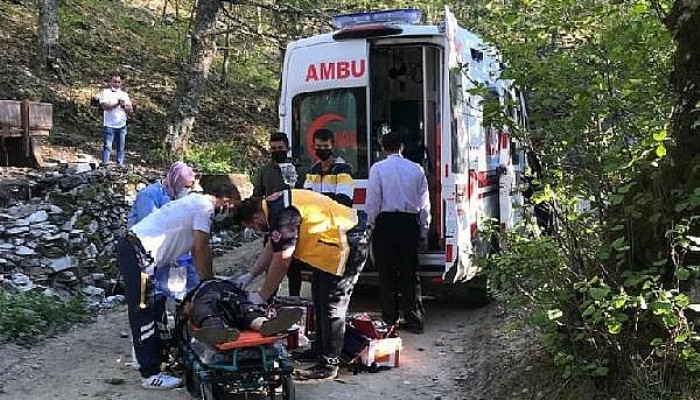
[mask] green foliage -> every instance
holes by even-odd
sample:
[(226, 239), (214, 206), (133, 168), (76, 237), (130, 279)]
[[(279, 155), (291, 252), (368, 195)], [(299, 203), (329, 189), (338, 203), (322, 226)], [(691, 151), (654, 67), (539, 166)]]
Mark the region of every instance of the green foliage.
[(252, 157), (247, 155), (251, 152), (250, 146), (239, 141), (227, 142), (222, 141), (200, 145), (196, 145), (187, 150), (184, 161), (201, 173), (221, 174), (224, 173), (249, 173), (255, 169), (256, 165), (251, 161)]
[[(496, 290), (507, 303), (532, 308), (532, 323), (541, 328), (548, 349), (566, 377), (587, 376), (619, 398), (643, 398), (630, 393), (648, 392), (645, 398), (678, 398), (688, 374), (698, 372), (700, 343), (695, 324), (699, 300), (693, 289), (698, 273), (692, 261), (693, 246), (699, 245), (697, 220), (700, 188), (672, 198), (663, 195), (655, 182), (676, 141), (668, 123), (674, 100), (669, 84), (674, 43), (654, 10), (644, 1), (612, 1), (592, 2), (535, 0), (508, 2), (479, 2), (458, 9), (464, 15), (475, 15), (472, 28), (485, 35), (502, 50), (508, 68), (505, 74), (525, 89), (529, 103), (529, 131), (520, 131), (517, 136), (538, 154), (544, 169), (534, 182), (533, 203), (550, 211), (554, 222), (547, 237), (524, 233), (499, 233), (504, 252), (482, 261)], [(498, 121), (498, 110), (489, 109), (491, 121)], [(687, 213), (688, 218), (676, 219), (672, 212)]]
[(0, 342), (10, 342), (22, 345), (33, 345), (42, 339), (64, 331), (74, 324), (89, 321), (90, 314), (86, 304), (82, 297), (72, 296), (67, 302), (58, 298), (30, 292), (18, 293), (0, 292)]

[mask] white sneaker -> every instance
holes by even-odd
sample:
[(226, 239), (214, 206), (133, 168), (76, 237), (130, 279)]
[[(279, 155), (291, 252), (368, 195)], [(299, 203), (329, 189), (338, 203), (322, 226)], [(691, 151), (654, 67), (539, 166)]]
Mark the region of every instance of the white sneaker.
[(182, 379), (163, 373), (158, 373), (160, 374), (153, 375), (148, 378), (143, 379), (141, 387), (148, 389), (170, 389), (178, 387), (182, 385)]

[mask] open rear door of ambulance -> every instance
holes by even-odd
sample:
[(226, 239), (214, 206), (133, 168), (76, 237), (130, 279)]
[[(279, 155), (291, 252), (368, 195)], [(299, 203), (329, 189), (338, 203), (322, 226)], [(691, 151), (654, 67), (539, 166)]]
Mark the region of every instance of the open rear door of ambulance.
[(444, 142), (442, 154), (445, 161), (443, 183), (443, 199), (445, 206), (446, 257), (445, 262), (446, 273), (444, 279), (448, 283), (471, 279), (476, 273), (472, 270), (470, 256), (471, 252), (472, 226), (474, 216), (472, 212), (476, 201), (476, 176), (472, 176), (470, 163), (469, 150), (470, 135), (468, 123), (469, 105), (469, 82), (466, 73), (469, 63), (469, 34), (459, 26), (455, 17), (446, 5), (445, 10), (445, 31), (447, 42), (447, 82), (450, 98), (446, 115), (450, 115), (449, 140)]
[(483, 147), (484, 135), (481, 122), (480, 97), (470, 94), (475, 71), (471, 69), (479, 61), (472, 58), (472, 50), (480, 47), (481, 40), (475, 35), (459, 26), (454, 15), (445, 6), (445, 30), (447, 54), (446, 71), (446, 91), (450, 96), (443, 113), (449, 117), (444, 125), (443, 144), (441, 152), (444, 170), (442, 192), (445, 225), (445, 270), (442, 295), (451, 302), (473, 305), (483, 304), (489, 301), (486, 278), (478, 273), (477, 266), (472, 262), (473, 244), (478, 228), (478, 219), (480, 211), (479, 180), (479, 166), (483, 160), (478, 150)]
[(362, 39), (337, 41), (330, 34), (318, 36), (292, 43), (286, 52), (280, 106), (280, 129), (289, 135), (293, 156), (300, 166), (309, 166), (317, 161), (313, 145), (313, 132), (322, 128), (331, 129), (335, 134), (337, 154), (352, 166), (357, 185), (363, 187), (362, 182), (366, 182), (369, 166), (367, 153), (368, 93), (368, 48), (366, 40)]

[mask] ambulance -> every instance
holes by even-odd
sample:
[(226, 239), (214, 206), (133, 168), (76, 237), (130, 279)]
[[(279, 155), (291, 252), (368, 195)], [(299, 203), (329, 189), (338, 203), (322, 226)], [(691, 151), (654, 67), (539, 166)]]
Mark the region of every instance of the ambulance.
[[(446, 6), (444, 23), (437, 25), (421, 25), (422, 15), (416, 8), (338, 15), (333, 20), (336, 31), (291, 42), (286, 49), (282, 74), (279, 110), (280, 131), (288, 134), (293, 158), (302, 166), (314, 163), (313, 134), (317, 129), (328, 128), (336, 134), (337, 154), (353, 166), (355, 185), (353, 200), (357, 209), (363, 210), (370, 166), (383, 158), (379, 138), (390, 129), (400, 134), (404, 144), (404, 157), (421, 165), (426, 174), (430, 192), (432, 221), (430, 226), (428, 251), (419, 256), (423, 282), (449, 286), (475, 280), (478, 270), (473, 262), (473, 255), (493, 250), (490, 242), (479, 238), (478, 232), (494, 222), (505, 228), (512, 227), (517, 221), (522, 198), (516, 189), (524, 169), (524, 154), (505, 127), (484, 126), (484, 100), (490, 96), (511, 119), (524, 124), (526, 116), (522, 97), (510, 81), (499, 78), (503, 67), (498, 52), (473, 33), (459, 26), (453, 14)], [(377, 275), (370, 264), (361, 279), (370, 280)]]

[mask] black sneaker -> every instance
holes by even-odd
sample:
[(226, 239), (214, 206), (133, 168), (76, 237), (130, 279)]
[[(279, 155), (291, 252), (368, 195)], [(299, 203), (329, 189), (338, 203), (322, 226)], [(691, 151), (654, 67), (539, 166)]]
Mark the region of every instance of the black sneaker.
[(295, 378), (302, 380), (309, 380), (322, 381), (337, 379), (339, 368), (337, 365), (324, 365), (318, 364), (310, 368), (303, 370), (295, 371)]
[(203, 327), (193, 332), (193, 337), (210, 347), (214, 347), (217, 345), (237, 340), (240, 336), (240, 332), (236, 329), (232, 328)]
[(294, 324), (299, 323), (304, 311), (300, 308), (286, 308), (278, 310), (277, 316), (273, 319), (271, 319), (263, 323), (260, 329), (260, 333), (264, 336), (272, 336), (290, 329)]

